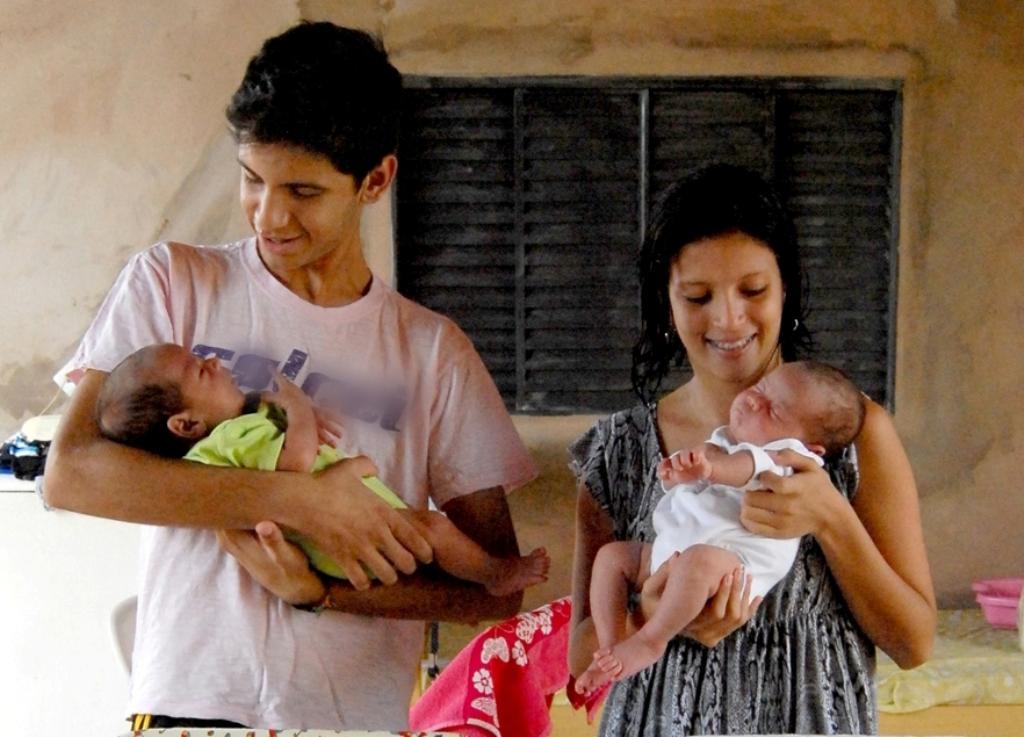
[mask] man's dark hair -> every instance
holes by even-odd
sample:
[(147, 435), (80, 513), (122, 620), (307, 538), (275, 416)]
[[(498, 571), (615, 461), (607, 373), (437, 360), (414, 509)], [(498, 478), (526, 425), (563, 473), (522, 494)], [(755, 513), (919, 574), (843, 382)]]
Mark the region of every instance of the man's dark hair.
[(102, 435), (110, 440), (149, 451), (166, 457), (181, 458), (191, 447), (195, 440), (177, 436), (167, 427), (169, 418), (186, 409), (183, 395), (178, 386), (171, 383), (155, 383), (137, 379), (137, 374), (146, 354), (152, 347), (134, 353), (122, 361), (107, 377), (97, 400), (96, 418)]
[(324, 22), (304, 22), (266, 41), (249, 63), (243, 79), (225, 112), (236, 143), (288, 144), (327, 157), (338, 171), (354, 176), (357, 186), (386, 155), (396, 152), (402, 83), (400, 72), (390, 63), (381, 42), (370, 34)]
[(825, 457), (831, 457), (852, 443), (861, 432), (866, 414), (866, 399), (848, 375), (837, 367), (816, 360), (806, 360), (790, 364), (806, 373), (815, 385), (823, 390), (823, 401), (821, 410), (813, 420), (809, 430), (816, 436), (807, 439), (820, 444), (825, 448)]

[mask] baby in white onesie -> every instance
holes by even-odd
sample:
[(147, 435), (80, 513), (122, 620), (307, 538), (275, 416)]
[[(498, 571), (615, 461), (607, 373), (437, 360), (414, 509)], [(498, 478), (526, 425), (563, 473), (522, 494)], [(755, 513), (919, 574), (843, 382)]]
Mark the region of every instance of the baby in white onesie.
[[(772, 539), (749, 532), (739, 523), (743, 493), (761, 487), (757, 477), (766, 470), (782, 476), (793, 471), (776, 463), (775, 453), (791, 449), (824, 465), (822, 459), (840, 451), (859, 435), (865, 412), (863, 396), (848, 377), (836, 368), (812, 360), (784, 364), (738, 395), (731, 405), (728, 426), (719, 427), (701, 447), (679, 451), (660, 461), (657, 471), (666, 493), (653, 511), (654, 542), (618, 541), (602, 546), (595, 559), (590, 588), (591, 611), (599, 644), (592, 664), (576, 683), (576, 690), (587, 695), (611, 680), (621, 680), (656, 662), (668, 644), (702, 609), (726, 576), (742, 567), (751, 580), (751, 597), (761, 597), (789, 572), (801, 539)], [(654, 614), (635, 634), (627, 634), (627, 605), (630, 589), (638, 590), (663, 565), (668, 567)]]

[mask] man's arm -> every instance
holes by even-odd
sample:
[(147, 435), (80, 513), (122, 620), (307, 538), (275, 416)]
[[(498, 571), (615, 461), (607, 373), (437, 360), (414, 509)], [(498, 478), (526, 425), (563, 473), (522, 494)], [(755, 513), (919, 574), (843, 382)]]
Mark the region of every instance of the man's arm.
[[(503, 597), (493, 597), (480, 585), (459, 580), (432, 567), (402, 578), (393, 586), (376, 585), (358, 592), (347, 581), (328, 581), (330, 608), (368, 616), (404, 619), (451, 621), (473, 623), (483, 620), (504, 619), (518, 612), (522, 602), (522, 591)], [(277, 528), (261, 525), (259, 537), (239, 531), (230, 531), (221, 536), (222, 544), (258, 581), (276, 595), (294, 604), (311, 603), (323, 598), (325, 590), (301, 553), (283, 538)], [(442, 508), (457, 527), (492, 554), (498, 556), (518, 555), (518, 545), (504, 492), (498, 487), (472, 493), (451, 501)]]
[(219, 528), (252, 528), (258, 521), (270, 519), (306, 534), (344, 569), (355, 586), (369, 583), (358, 561), (363, 561), (385, 583), (396, 579), (393, 565), (405, 573), (416, 568), (411, 550), (424, 561), (430, 559), (430, 547), (410, 523), (367, 490), (361, 482), (361, 476), (375, 471), (366, 459), (343, 461), (318, 476), (218, 468), (180, 460), (163, 458), (106, 440), (99, 432), (95, 417), (96, 399), (107, 374), (92, 369), (83, 375), (63, 416), (48, 455), (43, 496), (51, 506), (103, 517), (148, 524)]
[[(382, 617), (476, 623), (482, 620), (504, 619), (518, 613), (524, 596), (522, 591), (502, 597), (491, 596), (481, 585), (457, 579), (431, 566), (389, 587), (376, 586), (364, 591), (356, 591), (344, 582), (332, 582), (331, 597), (345, 611)], [(443, 510), (456, 527), (495, 557), (519, 556), (519, 548), (505, 493), (501, 488), (491, 488), (454, 499), (443, 506)]]

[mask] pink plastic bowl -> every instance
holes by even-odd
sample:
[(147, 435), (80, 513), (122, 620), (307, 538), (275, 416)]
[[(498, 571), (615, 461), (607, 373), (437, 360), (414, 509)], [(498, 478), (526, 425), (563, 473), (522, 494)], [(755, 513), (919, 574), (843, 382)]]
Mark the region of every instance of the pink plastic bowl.
[(1014, 578), (991, 579), (975, 581), (972, 585), (972, 589), (975, 593), (977, 602), (981, 607), (985, 617), (991, 626), (1003, 629), (1017, 629), (1018, 617), (1018, 609), (1021, 593), (1024, 588), (1024, 577)]

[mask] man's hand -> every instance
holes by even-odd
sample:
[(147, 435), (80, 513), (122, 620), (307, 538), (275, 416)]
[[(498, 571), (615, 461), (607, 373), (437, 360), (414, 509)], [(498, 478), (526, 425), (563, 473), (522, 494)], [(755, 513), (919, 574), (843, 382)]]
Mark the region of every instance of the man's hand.
[(335, 463), (316, 476), (315, 481), (319, 487), (317, 508), (294, 526), (340, 566), (351, 584), (357, 589), (366, 589), (371, 583), (360, 561), (385, 585), (397, 582), (396, 569), (409, 575), (416, 570), (417, 561), (430, 562), (433, 557), (431, 547), (408, 518), (389, 506), (363, 485), (362, 478), (378, 473), (374, 464), (363, 455)]
[(222, 549), (232, 555), (261, 585), (286, 602), (295, 605), (320, 601), (326, 592), (320, 578), (310, 569), (306, 555), (296, 546), (285, 540), (279, 527), (272, 522), (265, 521), (258, 523), (254, 531), (242, 530), (220, 530), (216, 533)]

